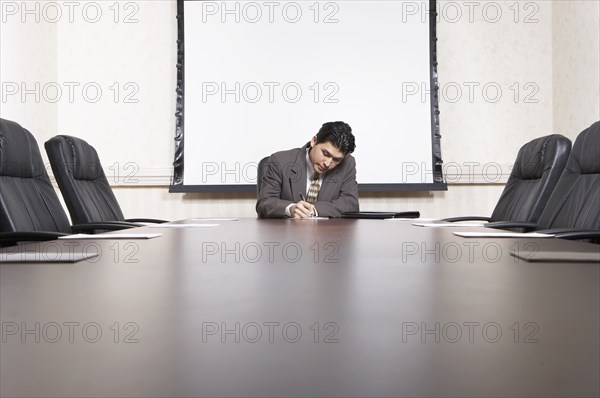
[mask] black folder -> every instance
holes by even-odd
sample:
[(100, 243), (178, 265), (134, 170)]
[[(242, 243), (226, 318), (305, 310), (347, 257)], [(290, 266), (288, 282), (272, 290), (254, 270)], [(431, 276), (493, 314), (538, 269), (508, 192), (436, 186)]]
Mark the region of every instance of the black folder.
[(357, 211), (355, 212), (348, 212), (342, 213), (342, 218), (367, 219), (376, 219), (399, 218), (420, 218), (420, 211), (389, 212), (375, 211)]

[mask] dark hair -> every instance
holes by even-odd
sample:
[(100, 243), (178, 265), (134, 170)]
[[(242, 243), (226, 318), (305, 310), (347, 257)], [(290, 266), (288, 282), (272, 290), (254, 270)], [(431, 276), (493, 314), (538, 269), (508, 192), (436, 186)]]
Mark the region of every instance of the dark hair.
[(355, 149), (355, 138), (350, 127), (347, 123), (340, 121), (328, 122), (323, 124), (316, 136), (317, 143), (329, 142), (338, 149), (345, 155), (352, 153)]

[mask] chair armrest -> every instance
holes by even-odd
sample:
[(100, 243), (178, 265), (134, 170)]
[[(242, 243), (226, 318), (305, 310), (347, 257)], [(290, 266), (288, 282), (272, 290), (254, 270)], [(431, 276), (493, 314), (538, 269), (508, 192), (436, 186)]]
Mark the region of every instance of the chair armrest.
[(19, 242), (36, 241), (42, 241), (55, 240), (62, 236), (66, 236), (69, 234), (57, 232), (31, 231), (25, 232), (6, 232), (0, 233), (0, 245), (11, 245), (15, 244)]
[(501, 221), (496, 222), (492, 222), (484, 225), (484, 227), (489, 228), (503, 229), (516, 228), (522, 229), (526, 231), (532, 231), (537, 228), (537, 224), (530, 222), (521, 222)]
[(571, 240), (588, 239), (600, 239), (600, 230), (591, 230), (593, 229), (586, 230), (582, 230), (570, 228), (562, 228), (560, 229), (552, 229), (536, 231), (536, 232), (543, 233), (551, 234), (558, 238)]
[(140, 224), (116, 221), (112, 221), (110, 222), (98, 222), (74, 225), (70, 228), (72, 228), (73, 233), (89, 233), (93, 234), (97, 230), (104, 230), (113, 231), (144, 226)]
[(136, 223), (155, 223), (159, 224), (169, 222), (165, 220), (156, 219), (144, 218), (134, 218), (132, 219), (128, 219), (124, 220), (127, 222)]
[(440, 221), (451, 222), (472, 221), (484, 221), (491, 222), (491, 218), (489, 217), (475, 216), (464, 216), (460, 217), (457, 217), (445, 218)]

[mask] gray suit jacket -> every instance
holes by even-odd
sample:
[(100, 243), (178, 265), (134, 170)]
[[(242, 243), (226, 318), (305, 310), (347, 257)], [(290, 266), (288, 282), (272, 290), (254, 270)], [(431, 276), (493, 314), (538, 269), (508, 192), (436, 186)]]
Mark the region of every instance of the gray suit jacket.
[[(305, 195), (307, 191), (306, 160), (306, 151), (308, 144), (303, 147), (275, 153), (270, 156), (262, 179), (260, 192), (257, 199), (256, 210), (260, 218), (270, 218), (285, 217), (285, 210), (287, 206), (300, 200), (300, 194)], [(356, 181), (356, 166), (355, 159), (350, 155), (332, 170), (324, 174), (318, 198), (315, 206), (319, 216), (328, 217), (340, 217), (343, 212), (359, 210), (358, 193), (358, 185)]]

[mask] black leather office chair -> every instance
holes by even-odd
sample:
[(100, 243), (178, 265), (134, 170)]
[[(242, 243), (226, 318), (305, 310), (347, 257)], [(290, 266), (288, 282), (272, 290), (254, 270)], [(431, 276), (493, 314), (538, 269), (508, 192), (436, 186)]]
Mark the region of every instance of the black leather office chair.
[(523, 228), (540, 232), (551, 233), (561, 238), (584, 239), (600, 238), (600, 122), (596, 122), (579, 134), (575, 142), (566, 166), (537, 223), (492, 223), (485, 226), (496, 228)]
[(30, 240), (50, 240), (71, 233), (70, 223), (47, 174), (36, 140), (30, 132), (15, 122), (0, 118), (0, 243), (7, 244)]
[(37, 142), (31, 133), (15, 122), (0, 118), (0, 245), (10, 245), (21, 242), (51, 240), (75, 232), (83, 232), (87, 233), (105, 230), (119, 230), (125, 227), (106, 223), (88, 223), (84, 225), (70, 225), (67, 216), (51, 183), (40, 153)]
[(95, 222), (107, 222), (130, 227), (140, 226), (139, 222), (163, 223), (167, 221), (161, 220), (141, 218), (135, 219), (125, 219), (120, 207), (105, 175), (96, 150), (84, 140), (66, 135), (59, 135), (45, 142), (45, 148), (48, 155), (53, 172), (68, 209), (73, 223), (80, 224)]
[(487, 217), (472, 216), (448, 218), (443, 220), (451, 222), (473, 220), (479, 220), (491, 222), (501, 221), (524, 222), (537, 222), (565, 167), (571, 151), (571, 140), (559, 134), (554, 134), (535, 139), (522, 146), (519, 151), (507, 183), (491, 216)]
[(267, 156), (260, 160), (258, 164), (257, 171), (257, 194), (259, 194), (261, 189), (262, 181), (267, 165), (267, 164), (269, 157)]

